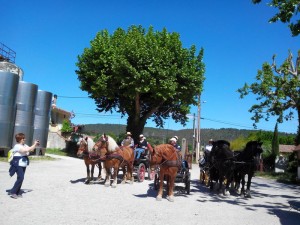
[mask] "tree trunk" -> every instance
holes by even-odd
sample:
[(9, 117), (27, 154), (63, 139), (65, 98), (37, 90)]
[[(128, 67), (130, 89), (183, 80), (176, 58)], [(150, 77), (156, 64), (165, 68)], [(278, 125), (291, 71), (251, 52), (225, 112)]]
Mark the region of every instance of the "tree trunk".
[(300, 144), (300, 105), (298, 108), (297, 106), (298, 120), (298, 124), (297, 135), (295, 139), (295, 144), (296, 146)]
[(137, 120), (136, 120), (134, 116), (128, 116), (127, 125), (127, 126), (126, 130), (132, 133), (132, 136), (136, 144), (139, 140), (139, 135), (142, 134), (143, 134), (144, 127), (146, 123), (146, 120), (141, 120), (143, 119)]

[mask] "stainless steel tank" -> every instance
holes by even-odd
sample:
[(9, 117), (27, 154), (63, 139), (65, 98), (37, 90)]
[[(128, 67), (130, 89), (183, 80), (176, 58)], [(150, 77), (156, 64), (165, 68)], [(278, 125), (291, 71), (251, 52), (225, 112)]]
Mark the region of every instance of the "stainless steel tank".
[[(34, 113), (35, 105), (37, 94), (38, 86), (35, 84), (30, 83), (22, 81), (20, 81), (18, 87), (16, 102), (16, 113), (14, 131), (14, 136), (18, 133), (24, 133), (26, 137), (26, 141), (25, 143), (30, 146), (32, 143), (34, 124)], [(16, 142), (14, 138), (13, 141), (13, 145), (17, 143)]]
[(19, 80), (19, 75), (9, 72), (0, 70), (0, 149), (4, 149), (6, 151), (12, 147), (12, 141), (13, 137), (14, 127), (16, 108), (16, 99)]
[(37, 92), (37, 96), (35, 104), (34, 115), (34, 125), (33, 136), (32, 143), (35, 139), (40, 141), (39, 149), (38, 147), (36, 152), (38, 155), (40, 151), (46, 149), (48, 136), (49, 127), (50, 115), (51, 103), (52, 97), (52, 93), (46, 91), (38, 90)]

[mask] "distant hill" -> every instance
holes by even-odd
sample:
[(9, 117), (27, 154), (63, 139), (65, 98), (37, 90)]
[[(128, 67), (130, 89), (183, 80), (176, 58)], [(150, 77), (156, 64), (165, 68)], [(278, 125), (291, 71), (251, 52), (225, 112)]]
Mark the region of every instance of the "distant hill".
[[(231, 141), (241, 136), (246, 137), (252, 132), (255, 132), (255, 130), (238, 129), (228, 128), (223, 128), (221, 129), (201, 129), (200, 136), (201, 140), (201, 144), (207, 143), (210, 138), (217, 140), (221, 139)], [(179, 137), (179, 139), (186, 138), (188, 143), (189, 144), (193, 143), (193, 136), (194, 132), (193, 129), (184, 129), (176, 131), (177, 130), (164, 129), (145, 127), (143, 134), (147, 137), (150, 137), (156, 139), (161, 139), (161, 142), (164, 143), (170, 138), (175, 135)], [(87, 124), (82, 127), (82, 132), (87, 134), (94, 135), (101, 133), (113, 133), (118, 136), (120, 134), (126, 134), (126, 125), (108, 124)]]

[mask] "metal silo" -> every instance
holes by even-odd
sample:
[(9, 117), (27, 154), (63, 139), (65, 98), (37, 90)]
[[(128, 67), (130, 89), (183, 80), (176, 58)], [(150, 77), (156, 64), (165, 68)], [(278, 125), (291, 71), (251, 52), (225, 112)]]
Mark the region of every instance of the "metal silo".
[(39, 154), (41, 150), (45, 149), (47, 145), (48, 133), (49, 129), (50, 113), (51, 103), (52, 97), (52, 93), (46, 91), (38, 90), (35, 104), (34, 115), (34, 126), (33, 137), (32, 141), (37, 140), (41, 141), (40, 142), (39, 148), (37, 148), (37, 152), (35, 153)]
[[(16, 100), (16, 113), (14, 131), (14, 136), (18, 133), (24, 133), (26, 136), (26, 144), (30, 146), (32, 145), (33, 132), (34, 124), (34, 110), (38, 87), (36, 84), (28, 83), (29, 82), (20, 81), (19, 83)], [(17, 143), (13, 140), (13, 145)]]
[(10, 72), (4, 71), (0, 69), (0, 149), (4, 150), (6, 155), (7, 150), (12, 147), (12, 143), (14, 127), (16, 107), (16, 98), (19, 80), (19, 76), (16, 74)]

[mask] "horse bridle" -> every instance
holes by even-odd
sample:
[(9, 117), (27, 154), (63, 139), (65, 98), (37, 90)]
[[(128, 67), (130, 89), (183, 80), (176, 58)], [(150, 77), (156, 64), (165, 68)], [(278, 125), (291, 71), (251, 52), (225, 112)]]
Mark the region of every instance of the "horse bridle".
[[(83, 137), (81, 141), (80, 142), (78, 151), (79, 150), (83, 152), (81, 153), (85, 155), (88, 154), (88, 143)], [(81, 146), (83, 141), (84, 145), (85, 146)]]

